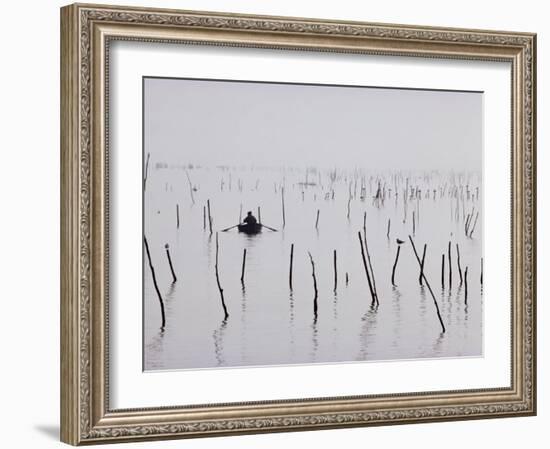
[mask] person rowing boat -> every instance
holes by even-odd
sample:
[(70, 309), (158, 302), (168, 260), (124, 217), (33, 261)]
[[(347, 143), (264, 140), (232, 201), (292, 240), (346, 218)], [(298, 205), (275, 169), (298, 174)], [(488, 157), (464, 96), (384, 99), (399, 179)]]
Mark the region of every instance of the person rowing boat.
[(250, 234), (256, 234), (261, 232), (264, 227), (274, 232), (277, 232), (277, 229), (271, 227), (264, 224), (258, 222), (258, 221), (251, 211), (247, 211), (247, 215), (241, 223), (232, 226), (221, 230), (221, 232), (226, 232), (234, 228), (238, 228), (239, 232)]
[(262, 226), (258, 221), (251, 211), (248, 211), (246, 216), (243, 221), (243, 223), (239, 224), (238, 227), (239, 232), (243, 232), (249, 234), (255, 234), (261, 232)]

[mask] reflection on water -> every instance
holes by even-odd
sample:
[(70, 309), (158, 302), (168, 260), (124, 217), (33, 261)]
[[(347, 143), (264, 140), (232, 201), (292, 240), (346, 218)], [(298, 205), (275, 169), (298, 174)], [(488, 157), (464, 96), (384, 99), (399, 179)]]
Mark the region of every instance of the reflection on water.
[(241, 314), (240, 325), (240, 341), (241, 355), (241, 359), (245, 360), (247, 352), (247, 333), (246, 312), (247, 298), (246, 293), (246, 289), (244, 283), (242, 285)]
[(362, 323), (361, 327), (361, 331), (359, 337), (360, 347), (359, 354), (356, 360), (369, 360), (368, 353), (369, 343), (370, 337), (374, 335), (374, 332), (376, 328), (376, 324), (377, 312), (378, 307), (375, 305), (371, 305), (365, 314), (361, 318)]
[[(155, 335), (151, 335), (149, 341), (145, 347), (145, 354), (158, 353), (163, 353), (163, 346), (165, 330), (164, 328), (160, 328)], [(144, 368), (150, 370), (159, 369), (163, 369), (164, 367), (160, 361), (155, 359), (151, 360), (145, 359), (148, 360), (148, 365)]]
[(227, 321), (223, 320), (220, 325), (213, 333), (214, 346), (214, 350), (217, 366), (225, 366), (224, 351), (224, 335), (227, 325)]
[[(452, 182), (435, 174), (409, 176), (430, 195), (404, 201), (405, 180), (399, 181), (398, 174), (384, 176), (394, 193), (385, 202), (372, 200), (377, 191), (376, 177), (366, 178), (363, 187), (359, 177), (356, 188), (350, 173), (331, 179), (325, 174), (304, 185), (305, 171), (288, 169), (283, 173), (277, 170), (198, 168), (189, 171), (194, 187), (194, 205), (189, 198), (189, 186), (183, 170), (177, 167), (150, 170), (145, 205), (144, 227), (166, 311), (166, 328), (159, 332), (160, 312), (148, 265), (144, 265), (144, 366), (146, 370), (364, 361), (437, 357), (479, 356), (482, 352), (482, 293), (480, 266), (481, 240), (464, 236), (464, 213), (457, 214), (456, 201), (441, 187)], [(451, 287), (446, 272), (444, 289), (440, 286), (441, 254), (447, 255), (448, 241), (460, 245), (461, 264), (469, 267), (467, 305), (464, 300), (464, 288), (455, 272)], [(442, 334), (431, 295), (426, 286), (419, 284), (419, 267), (408, 239), (413, 229), (411, 221), (413, 210), (415, 214), (415, 240), (418, 249), (428, 244), (424, 271), (436, 296), (447, 332)], [(368, 246), (380, 305), (373, 308), (357, 235), (362, 228), (365, 211)], [(247, 235), (232, 229), (221, 233), (249, 210), (256, 214), (260, 206), (262, 223), (279, 230), (275, 232), (265, 228), (258, 235)], [(225, 321), (215, 275), (216, 231), (219, 239), (219, 277), (229, 315)], [(398, 287), (391, 286), (391, 277), (397, 238), (403, 240), (397, 268)], [(314, 288), (308, 251), (315, 261), (318, 311), (314, 314)], [(173, 284), (164, 247), (168, 243), (178, 280)], [(290, 249), (294, 243), (293, 288), (289, 289)], [(210, 200), (213, 234), (205, 217), (206, 201)], [(472, 194), (464, 212), (479, 210)], [(283, 229), (281, 196), (284, 178), (285, 224)], [(337, 252), (337, 286), (335, 290), (333, 252)], [(240, 281), (244, 248), (246, 252), (244, 283)], [(180, 227), (176, 222), (176, 204), (180, 214)], [(388, 220), (391, 224), (388, 238)]]
[(447, 299), (446, 303), (448, 308), (447, 321), (449, 325), (453, 325), (454, 317), (454, 312), (452, 300), (452, 290), (450, 287), (447, 292)]
[(432, 349), (434, 354), (440, 354), (441, 352), (441, 348), (444, 340), (445, 334), (441, 332), (436, 338)]
[(290, 348), (290, 355), (291, 361), (295, 361), (295, 326), (294, 319), (295, 321), (294, 308), (294, 295), (292, 289), (289, 292), (289, 326)]
[(319, 346), (318, 334), (319, 330), (318, 331), (317, 317), (314, 317), (314, 318), (313, 322), (311, 326), (312, 334), (311, 341), (312, 339), (312, 350), (310, 354), (311, 354), (311, 362), (316, 362), (317, 360), (317, 353)]
[(174, 283), (171, 283), (167, 291), (164, 296), (164, 297), (166, 300), (166, 304), (168, 307), (170, 303), (171, 303), (174, 296), (176, 285), (176, 283), (172, 282)]
[(394, 316), (393, 326), (393, 330), (392, 347), (397, 348), (401, 343), (401, 328), (402, 324), (401, 313), (401, 298), (402, 296), (398, 288), (392, 285), (392, 312)]

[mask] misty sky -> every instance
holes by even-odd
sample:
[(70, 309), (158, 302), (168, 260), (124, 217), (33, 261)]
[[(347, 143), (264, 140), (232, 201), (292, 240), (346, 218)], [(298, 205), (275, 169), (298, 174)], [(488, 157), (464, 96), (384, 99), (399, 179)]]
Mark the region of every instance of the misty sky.
[(482, 125), (483, 93), (455, 92), (310, 85), (146, 78), (144, 84), (145, 153), (150, 152), (153, 160), (171, 163), (192, 163), (204, 165), (218, 165), (305, 166), (378, 169), (405, 169), (482, 170)]

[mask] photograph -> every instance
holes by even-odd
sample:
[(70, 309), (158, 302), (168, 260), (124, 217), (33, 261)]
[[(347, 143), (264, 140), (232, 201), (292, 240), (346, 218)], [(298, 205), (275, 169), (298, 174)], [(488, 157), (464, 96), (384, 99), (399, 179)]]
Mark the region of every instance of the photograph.
[[(78, 445), (246, 435), (255, 444), (254, 434), (278, 433), (280, 439), (325, 429), (369, 432), (370, 438), (400, 435), (395, 444), (411, 441), (409, 424), (476, 425), (473, 420), (537, 415), (537, 76), (538, 24), (528, 7), (507, 13), (517, 19), (508, 23), (489, 6), (442, 12), (431, 6), (414, 9), (414, 14), (360, 8), (330, 11), (290, 2), (288, 7), (251, 9), (232, 5), (219, 12), (172, 7), (74, 4), (61, 7), (53, 44), (59, 57), (59, 115), (45, 114), (45, 133), (17, 133), (17, 137), (51, 133), (53, 116), (59, 123), (59, 168), (35, 164), (41, 172), (59, 174), (58, 200), (59, 237), (58, 318), (38, 314), (45, 325), (59, 320), (57, 356), (40, 351), (57, 363), (61, 442)], [(34, 197), (55, 182), (42, 182), (44, 188), (30, 190), (30, 212), (45, 204)], [(400, 432), (373, 428), (398, 425)], [(476, 431), (456, 433), (482, 435), (482, 423)], [(16, 238), (20, 257), (28, 256)]]
[(483, 282), (483, 149), (484, 95), (482, 91), (416, 89), (391, 86), (334, 85), (242, 80), (142, 77), (143, 196), (142, 291), (143, 323), (143, 371), (151, 371), (371, 362), (484, 356)]

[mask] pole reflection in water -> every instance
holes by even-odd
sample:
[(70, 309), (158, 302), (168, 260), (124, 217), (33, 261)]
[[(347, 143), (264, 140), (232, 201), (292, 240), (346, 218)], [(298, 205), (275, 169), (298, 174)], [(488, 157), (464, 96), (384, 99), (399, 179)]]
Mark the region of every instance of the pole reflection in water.
[(361, 331), (359, 336), (360, 346), (359, 350), (359, 354), (356, 358), (356, 360), (369, 360), (369, 348), (370, 338), (374, 336), (376, 331), (377, 317), (377, 305), (371, 305), (365, 314), (361, 317)]
[(294, 319), (295, 321), (294, 302), (294, 296), (292, 290), (289, 290), (289, 328), (290, 344), (290, 357), (292, 362), (296, 361), (295, 360), (295, 355), (296, 351), (295, 344), (295, 324)]
[(393, 348), (398, 348), (401, 343), (401, 329), (402, 325), (401, 308), (401, 299), (402, 295), (397, 287), (392, 287), (392, 311), (395, 318), (393, 322), (393, 336), (391, 344)]
[(242, 363), (246, 363), (247, 345), (247, 340), (246, 336), (248, 331), (247, 330), (246, 314), (247, 300), (246, 289), (244, 284), (242, 284), (241, 312), (240, 323), (240, 335), (241, 357)]
[(312, 344), (311, 357), (311, 361), (316, 363), (317, 359), (317, 354), (319, 346), (318, 332), (319, 333), (318, 327), (317, 318), (316, 316), (313, 320), (311, 327), (312, 332), (311, 335)]
[(225, 366), (224, 349), (224, 335), (227, 325), (227, 321), (223, 320), (218, 328), (213, 332), (214, 348), (215, 355), (217, 366)]

